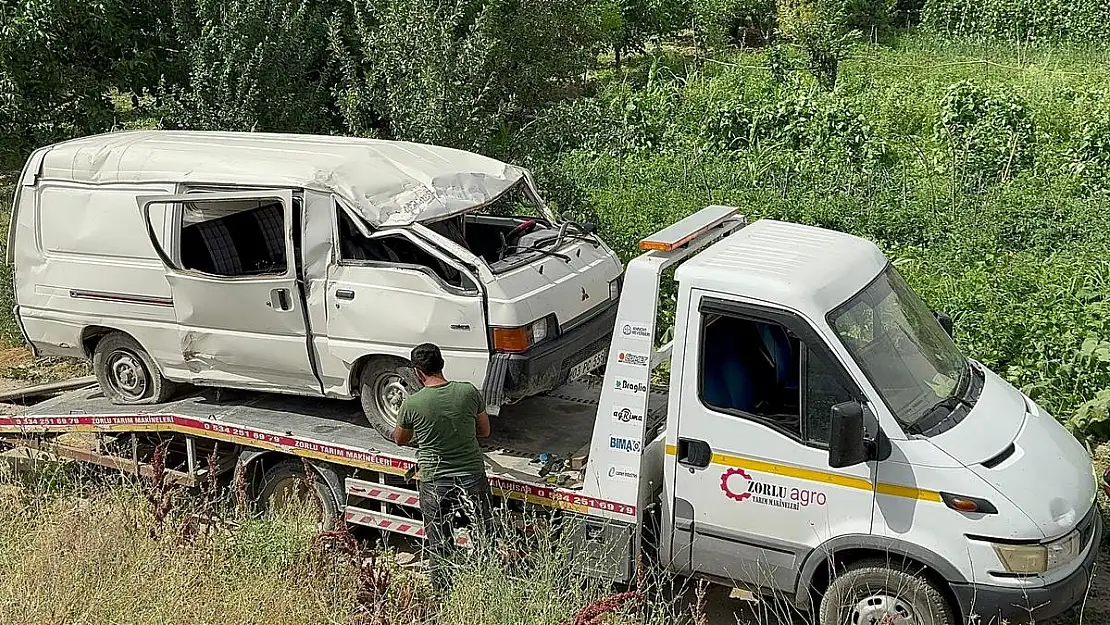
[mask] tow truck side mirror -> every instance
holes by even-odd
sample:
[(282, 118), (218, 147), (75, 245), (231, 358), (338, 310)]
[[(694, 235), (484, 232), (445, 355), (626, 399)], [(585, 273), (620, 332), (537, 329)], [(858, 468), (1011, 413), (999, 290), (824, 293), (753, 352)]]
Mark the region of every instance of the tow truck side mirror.
[(939, 324), (950, 337), (953, 336), (953, 330), (954, 326), (952, 318), (948, 314), (941, 312), (933, 311), (933, 314)]
[(830, 414), (829, 466), (833, 468), (843, 468), (857, 465), (868, 460), (869, 454), (865, 440), (863, 406), (858, 402), (853, 401), (837, 404), (831, 407)]

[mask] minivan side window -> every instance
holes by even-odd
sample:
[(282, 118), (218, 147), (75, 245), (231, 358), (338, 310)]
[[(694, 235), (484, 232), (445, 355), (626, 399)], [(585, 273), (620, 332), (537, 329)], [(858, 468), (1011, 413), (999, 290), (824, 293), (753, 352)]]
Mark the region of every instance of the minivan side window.
[(341, 209), (338, 213), (339, 257), (341, 261), (353, 264), (383, 264), (415, 268), (432, 274), (445, 284), (462, 290), (473, 291), (477, 289), (470, 278), (449, 264), (442, 261), (401, 234), (388, 235), (368, 238), (359, 233), (346, 214)]
[(180, 241), (181, 268), (223, 277), (282, 275), (287, 272), (285, 237), (286, 228), (284, 210), (281, 202), (246, 200), (187, 203), (184, 208)]
[(702, 336), (700, 346), (699, 396), (705, 405), (713, 410), (761, 422), (803, 442), (821, 446), (828, 444), (830, 409), (833, 404), (852, 399), (852, 394), (842, 378), (839, 366), (831, 366), (820, 350), (812, 350), (785, 326), (774, 322), (705, 311), (702, 318)]

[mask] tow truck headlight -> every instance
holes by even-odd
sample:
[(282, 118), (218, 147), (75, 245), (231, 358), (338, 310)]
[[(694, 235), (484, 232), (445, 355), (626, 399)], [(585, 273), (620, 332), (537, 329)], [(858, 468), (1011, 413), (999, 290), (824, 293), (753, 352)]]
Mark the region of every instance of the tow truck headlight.
[(1007, 572), (1017, 574), (1039, 574), (1047, 571), (1047, 549), (1042, 545), (1007, 545), (995, 544), (994, 548)]
[(1073, 561), (1080, 555), (1082, 548), (1081, 534), (1076, 530), (1064, 537), (1046, 545), (1048, 556), (1048, 569), (1052, 570), (1065, 565)]
[(1015, 574), (1041, 574), (1061, 567), (1075, 560), (1082, 550), (1081, 534), (1077, 529), (1062, 538), (1043, 544), (1015, 545), (993, 544), (994, 548), (1007, 572)]

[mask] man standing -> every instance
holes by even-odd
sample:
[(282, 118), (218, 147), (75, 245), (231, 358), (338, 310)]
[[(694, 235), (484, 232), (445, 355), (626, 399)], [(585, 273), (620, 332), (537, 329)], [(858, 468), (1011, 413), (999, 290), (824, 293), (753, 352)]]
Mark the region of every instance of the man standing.
[(413, 348), (410, 358), (416, 375), (424, 387), (404, 400), (394, 432), (395, 442), (400, 445), (416, 442), (419, 473), (419, 495), (428, 546), (432, 559), (432, 584), (438, 589), (443, 589), (447, 583), (444, 561), (453, 545), (451, 520), (456, 510), (463, 509), (471, 522), (487, 535), (491, 530), (490, 491), (478, 438), (489, 437), (490, 424), (480, 393), (468, 382), (448, 381), (442, 373), (444, 362), (439, 348), (435, 344), (426, 343)]

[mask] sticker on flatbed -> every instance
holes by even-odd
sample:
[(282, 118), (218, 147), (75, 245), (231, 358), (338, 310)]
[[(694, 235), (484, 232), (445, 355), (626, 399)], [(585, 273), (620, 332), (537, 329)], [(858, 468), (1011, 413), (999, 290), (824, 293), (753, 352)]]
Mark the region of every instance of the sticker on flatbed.
[(626, 337), (640, 339), (647, 339), (649, 340), (653, 338), (649, 325), (644, 323), (624, 322), (626, 323), (621, 324), (621, 334)]

